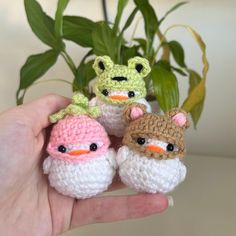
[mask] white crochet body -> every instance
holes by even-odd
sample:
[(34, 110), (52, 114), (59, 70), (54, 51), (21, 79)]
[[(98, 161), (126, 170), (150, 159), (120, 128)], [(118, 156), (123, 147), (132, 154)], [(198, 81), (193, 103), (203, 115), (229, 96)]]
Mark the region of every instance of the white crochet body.
[(151, 159), (147, 157), (143, 156), (133, 151), (126, 146), (122, 146), (118, 151), (117, 156), (117, 161), (119, 169), (119, 174), (121, 179), (123, 183), (135, 190), (139, 192), (155, 193), (159, 192), (163, 193), (167, 193), (171, 191), (179, 184), (185, 179), (186, 173), (186, 168), (182, 162), (178, 158), (167, 160), (161, 160)]
[(50, 157), (50, 156), (44, 161), (43, 165), (44, 173), (49, 175), (48, 177), (51, 186), (64, 195), (70, 196), (74, 198), (81, 199), (88, 198), (96, 195), (108, 189), (108, 187), (112, 182), (112, 180), (115, 174), (116, 165), (115, 156), (115, 152), (113, 149), (109, 149), (104, 155), (89, 159), (90, 160), (84, 160), (80, 162), (74, 163)]
[[(96, 97), (90, 101), (90, 106), (99, 106), (101, 110), (101, 115), (98, 119), (99, 123), (105, 128), (107, 133), (110, 135), (114, 135), (118, 137), (122, 137), (124, 134), (125, 129), (127, 125), (123, 116), (123, 112), (124, 108), (127, 105), (114, 105), (105, 103), (98, 98)], [(148, 102), (144, 99), (140, 99), (135, 102), (143, 104), (147, 107), (146, 108), (148, 113), (152, 112), (151, 111), (151, 108)]]

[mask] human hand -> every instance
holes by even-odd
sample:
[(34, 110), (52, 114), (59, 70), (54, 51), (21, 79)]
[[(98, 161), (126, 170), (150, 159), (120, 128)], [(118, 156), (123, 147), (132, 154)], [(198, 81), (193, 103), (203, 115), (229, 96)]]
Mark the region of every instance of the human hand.
[[(48, 120), (48, 116), (54, 113), (68, 105), (71, 100), (57, 95), (48, 95), (32, 102), (12, 109), (0, 114), (0, 177), (1, 181), (0, 196), (0, 228), (3, 235), (52, 235), (56, 235), (81, 225), (143, 217), (152, 214), (164, 211), (168, 206), (168, 199), (162, 194), (140, 194), (125, 196), (101, 196), (83, 200), (76, 200), (72, 198), (61, 195), (49, 186), (47, 179), (42, 170), (42, 164), (43, 160), (46, 156), (45, 147), (50, 129)], [(114, 189), (121, 184), (116, 180), (111, 188)]]

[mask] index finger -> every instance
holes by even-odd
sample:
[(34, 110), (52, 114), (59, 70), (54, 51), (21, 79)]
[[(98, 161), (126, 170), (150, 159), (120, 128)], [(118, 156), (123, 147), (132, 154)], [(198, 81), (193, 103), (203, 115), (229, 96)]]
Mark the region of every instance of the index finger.
[(130, 219), (139, 218), (162, 212), (168, 208), (169, 204), (169, 200), (165, 195), (161, 194), (136, 194), (138, 195), (120, 196), (116, 196), (98, 197), (82, 200), (77, 201), (74, 205), (71, 220), (71, 229), (75, 227), (88, 224), (110, 222), (123, 220)]
[(41, 132), (41, 130), (49, 126), (50, 124), (49, 120), (49, 116), (63, 108), (64, 108), (69, 104), (71, 100), (68, 98), (58, 95), (54, 94), (50, 94), (35, 100), (27, 104), (22, 105), (21, 107), (23, 110), (27, 118), (27, 121), (30, 125), (33, 131), (36, 136)]

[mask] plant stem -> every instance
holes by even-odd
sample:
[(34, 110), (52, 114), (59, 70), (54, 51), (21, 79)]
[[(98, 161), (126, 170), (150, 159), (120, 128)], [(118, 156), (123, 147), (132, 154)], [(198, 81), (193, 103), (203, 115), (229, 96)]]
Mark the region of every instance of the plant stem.
[(63, 51), (61, 54), (62, 56), (65, 60), (67, 64), (71, 70), (74, 76), (76, 75), (76, 71), (77, 71), (76, 67), (72, 59), (66, 51)]
[(63, 79), (59, 79), (55, 78), (57, 79), (50, 79), (42, 81), (39, 81), (32, 84), (35, 85), (36, 85), (49, 82), (53, 82), (58, 81), (56, 82), (61, 82), (71, 85), (73, 84), (69, 81)]
[(104, 19), (107, 23), (108, 21), (108, 16), (107, 11), (106, 0), (102, 0), (102, 4)]
[[(167, 43), (167, 40), (164, 34), (163, 35), (161, 31), (160, 30), (160, 29), (157, 30), (157, 35), (160, 41), (160, 47), (163, 47), (163, 53), (161, 59), (166, 61), (170, 61), (170, 50), (168, 46), (167, 44), (166, 46), (166, 44), (162, 46), (162, 43)], [(158, 54), (158, 52), (160, 48), (159, 48), (157, 52)]]
[(170, 58), (170, 51), (168, 45), (162, 45), (163, 42), (166, 43), (168, 42), (165, 36), (165, 34), (163, 34), (160, 30), (159, 28), (157, 31), (157, 35), (160, 41), (160, 44), (156, 51), (154, 55), (152, 64), (156, 63), (155, 62), (155, 59), (161, 47), (163, 47), (163, 54), (161, 58), (163, 60), (165, 60), (169, 62)]
[(136, 32), (137, 30), (137, 28), (139, 24), (142, 19), (142, 17), (138, 18), (138, 19), (134, 27), (134, 29), (131, 36), (130, 42), (130, 46), (131, 46)]
[(70, 85), (72, 85), (72, 83), (66, 80), (62, 79), (57, 79), (57, 78), (55, 79), (50, 79), (43, 81), (39, 81), (34, 83), (29, 87), (25, 89), (24, 90), (22, 95), (21, 96), (20, 98), (19, 96), (20, 90), (17, 91), (16, 97), (17, 101), (17, 105), (19, 105), (23, 104), (23, 102), (25, 95), (29, 88), (34, 86), (37, 85), (49, 82), (56, 82), (54, 81), (66, 83)]
[(172, 30), (173, 29), (178, 27), (186, 29), (189, 33), (190, 32), (193, 37), (197, 43), (200, 48), (202, 52), (202, 58), (203, 68), (202, 73), (203, 79), (206, 79), (209, 68), (209, 65), (206, 53), (206, 46), (200, 35), (192, 28), (190, 26), (181, 24), (176, 24), (167, 28), (165, 32), (164, 31), (164, 35), (166, 35), (168, 31)]

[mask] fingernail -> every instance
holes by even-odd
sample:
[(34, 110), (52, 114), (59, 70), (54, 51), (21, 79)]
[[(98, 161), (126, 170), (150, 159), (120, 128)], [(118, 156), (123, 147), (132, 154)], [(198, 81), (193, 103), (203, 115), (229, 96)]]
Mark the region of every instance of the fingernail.
[(173, 207), (174, 205), (174, 201), (172, 196), (167, 196), (168, 201), (168, 205), (169, 207)]

